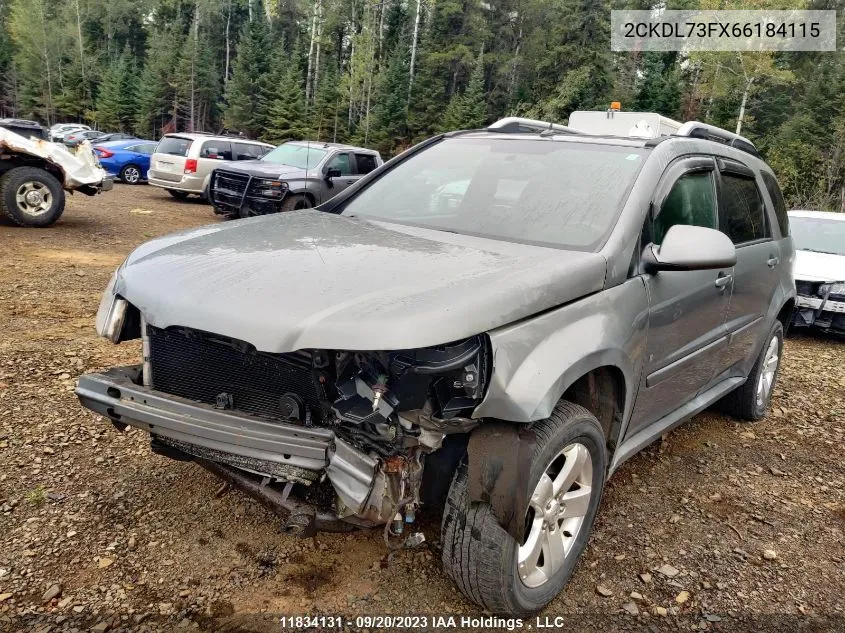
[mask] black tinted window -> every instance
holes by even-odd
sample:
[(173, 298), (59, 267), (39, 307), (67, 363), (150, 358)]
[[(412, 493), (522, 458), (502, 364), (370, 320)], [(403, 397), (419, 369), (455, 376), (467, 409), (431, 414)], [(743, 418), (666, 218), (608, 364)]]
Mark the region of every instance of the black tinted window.
[(764, 207), (762, 198), (753, 179), (729, 173), (723, 173), (720, 212), (720, 230), (729, 236), (734, 244), (740, 244), (764, 238), (766, 234)]
[(789, 229), (789, 220), (787, 210), (783, 196), (779, 186), (774, 176), (766, 172), (761, 172), (763, 181), (769, 195), (772, 200), (778, 223), (782, 237), (786, 237), (790, 234)]
[(659, 245), (670, 228), (676, 224), (697, 226), (716, 229), (716, 215), (715, 194), (712, 171), (691, 173), (680, 177), (675, 183), (664, 202), (654, 223), (654, 243)]
[(261, 146), (252, 144), (236, 142), (233, 143), (235, 154), (235, 160), (254, 160), (262, 157), (267, 151)]
[(190, 147), (192, 143), (191, 139), (174, 136), (165, 136), (160, 141), (155, 152), (177, 156), (187, 156)]
[(232, 160), (232, 147), (229, 141), (212, 140), (208, 141), (205, 141), (200, 152), (200, 157), (221, 160)]
[(358, 153), (356, 154), (357, 172), (359, 174), (367, 174), (374, 170), (377, 166), (375, 155)]

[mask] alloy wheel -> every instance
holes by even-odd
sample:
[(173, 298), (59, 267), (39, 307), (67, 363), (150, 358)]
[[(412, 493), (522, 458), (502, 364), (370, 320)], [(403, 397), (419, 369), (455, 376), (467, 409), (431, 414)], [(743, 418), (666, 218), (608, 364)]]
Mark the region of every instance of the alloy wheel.
[(517, 568), (521, 581), (528, 587), (535, 588), (547, 583), (563, 565), (582, 529), (592, 495), (593, 464), (591, 454), (585, 445), (576, 442), (568, 445), (552, 459), (540, 478), (531, 496), (526, 519), (526, 538), (517, 550)]
[(756, 405), (761, 409), (765, 407), (771, 395), (777, 371), (779, 360), (779, 344), (778, 337), (774, 336), (771, 340), (767, 348), (764, 358), (761, 372), (758, 381), (756, 389)]
[(27, 181), (20, 185), (16, 192), (16, 203), (19, 210), (23, 213), (30, 216), (35, 217), (45, 214), (49, 211), (53, 203), (53, 196), (50, 190), (44, 183), (37, 181)]
[(123, 178), (127, 183), (132, 184), (136, 184), (140, 179), (140, 173), (138, 169), (133, 167), (129, 167), (124, 170), (124, 174)]

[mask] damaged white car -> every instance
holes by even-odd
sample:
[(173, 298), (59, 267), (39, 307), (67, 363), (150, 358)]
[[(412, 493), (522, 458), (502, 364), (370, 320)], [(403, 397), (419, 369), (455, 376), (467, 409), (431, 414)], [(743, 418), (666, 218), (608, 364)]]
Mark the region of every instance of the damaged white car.
[(61, 216), (65, 207), (65, 191), (79, 191), (90, 196), (111, 189), (113, 182), (99, 164), (88, 143), (83, 143), (73, 150), (37, 137), (26, 137), (0, 126), (0, 214), (16, 225), (31, 227), (45, 227), (54, 224)]
[(796, 308), (792, 327), (801, 328), (811, 327), (820, 331), (845, 335), (845, 213), (795, 210), (788, 213), (790, 225), (796, 251), (796, 257), (793, 272), (797, 289)]

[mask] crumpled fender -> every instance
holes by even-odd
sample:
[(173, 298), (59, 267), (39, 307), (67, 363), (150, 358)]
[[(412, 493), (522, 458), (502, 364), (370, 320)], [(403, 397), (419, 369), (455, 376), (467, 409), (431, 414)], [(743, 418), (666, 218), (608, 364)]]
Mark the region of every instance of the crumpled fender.
[(530, 426), (490, 420), (478, 427), (470, 436), (468, 446), (468, 499), (470, 503), (477, 502), (489, 504), (495, 517), (502, 527), (519, 543), (523, 542), (526, 512), (530, 495), (530, 471), (536, 444), (536, 436)]
[(82, 141), (73, 152), (62, 145), (34, 137), (27, 138), (4, 128), (0, 128), (0, 151), (5, 150), (40, 157), (56, 166), (63, 173), (63, 188), (71, 190), (87, 185), (96, 185), (102, 182), (107, 176), (106, 172), (102, 169), (93, 153), (89, 141)]

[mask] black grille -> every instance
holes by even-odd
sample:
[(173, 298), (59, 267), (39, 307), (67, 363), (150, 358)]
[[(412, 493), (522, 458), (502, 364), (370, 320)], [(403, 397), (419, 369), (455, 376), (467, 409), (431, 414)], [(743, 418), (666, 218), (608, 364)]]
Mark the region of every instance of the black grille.
[(249, 179), (249, 175), (243, 175), (226, 172), (217, 171), (215, 174), (215, 186), (220, 190), (224, 190), (228, 193), (235, 193), (242, 194), (246, 188)]
[(211, 194), (212, 200), (216, 205), (233, 209), (238, 210), (241, 206), (246, 188), (249, 181), (249, 176), (227, 172), (218, 171), (214, 172)]
[(324, 418), (323, 404), (326, 399), (323, 389), (313, 373), (309, 353), (272, 354), (257, 352), (253, 346), (243, 342), (185, 328), (160, 329), (148, 325), (152, 382), (153, 389), (166, 393), (217, 406), (227, 403), (236, 410), (275, 418), (282, 417), (283, 410), (290, 410), (289, 399), (286, 406), (281, 397), (290, 393), (296, 394), (310, 410), (316, 423)]

